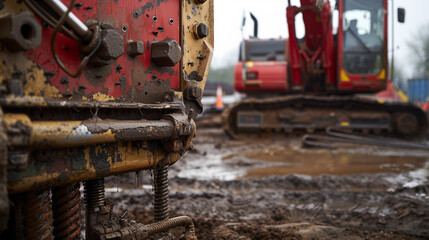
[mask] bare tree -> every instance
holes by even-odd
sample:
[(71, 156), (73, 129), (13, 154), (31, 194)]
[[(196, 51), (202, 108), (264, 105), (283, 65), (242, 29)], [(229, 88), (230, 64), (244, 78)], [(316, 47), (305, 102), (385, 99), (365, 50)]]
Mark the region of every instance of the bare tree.
[(414, 64), (415, 70), (416, 71), (413, 75), (417, 77), (422, 77), (429, 78), (429, 23), (422, 26), (424, 27), (419, 28), (419, 31), (412, 36), (413, 41), (408, 41), (407, 45), (408, 45), (412, 53), (411, 60)]

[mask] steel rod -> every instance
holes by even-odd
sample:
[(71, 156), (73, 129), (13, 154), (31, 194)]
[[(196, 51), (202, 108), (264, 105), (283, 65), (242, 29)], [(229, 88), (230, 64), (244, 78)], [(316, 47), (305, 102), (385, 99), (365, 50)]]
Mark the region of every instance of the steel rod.
[(45, 122), (35, 122), (32, 124), (33, 128), (33, 135), (31, 145), (41, 147), (71, 147), (82, 146), (105, 143), (111, 143), (119, 141), (133, 141), (154, 140), (165, 139), (174, 135), (174, 126), (172, 122), (168, 120), (150, 121), (145, 120), (131, 121), (105, 120), (98, 120), (96, 121), (79, 121), (63, 122), (59, 121)]
[(31, 121), (25, 114), (6, 114), (4, 118), (9, 132), (14, 132), (12, 144), (14, 146), (31, 147), (35, 149), (74, 147), (125, 141), (134, 141), (157, 140), (172, 138), (175, 133), (175, 125), (172, 120), (165, 119), (155, 120), (111, 120), (93, 119), (82, 121)]
[[(68, 17), (66, 18), (66, 22), (68, 26), (72, 29), (74, 33), (82, 39), (86, 39), (89, 33), (89, 30), (87, 26), (78, 18), (73, 13), (69, 13)], [(44, 0), (44, 1), (54, 12), (60, 16), (67, 12), (67, 8), (61, 1), (57, 0)]]

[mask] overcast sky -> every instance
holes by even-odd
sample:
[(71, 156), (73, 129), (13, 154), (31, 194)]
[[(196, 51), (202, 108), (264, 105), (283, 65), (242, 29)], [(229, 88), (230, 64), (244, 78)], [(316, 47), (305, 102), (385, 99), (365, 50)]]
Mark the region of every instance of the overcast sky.
[[(212, 68), (217, 68), (232, 64), (237, 61), (239, 44), (242, 39), (241, 27), (243, 12), (251, 12), (258, 18), (259, 26), (259, 38), (288, 37), (286, 19), (286, 14), (287, 0), (267, 0), (263, 1), (257, 0), (215, 0), (215, 51), (212, 64)], [(424, 24), (429, 24), (429, 0), (395, 0), (395, 8), (402, 7), (406, 9), (406, 22), (403, 24), (395, 23), (395, 44), (397, 47), (395, 53), (397, 61), (395, 64), (402, 65), (408, 76), (412, 76), (412, 70), (409, 65), (411, 54), (408, 50), (407, 43), (412, 40), (417, 31), (429, 31), (423, 28)], [(247, 13), (246, 27), (244, 32), (246, 38), (253, 34), (253, 23)], [(292, 4), (298, 4), (300, 0), (292, 0)], [(330, 1), (332, 6), (334, 1)], [(390, 22), (391, 16), (388, 16)], [(389, 3), (389, 10), (391, 9)]]

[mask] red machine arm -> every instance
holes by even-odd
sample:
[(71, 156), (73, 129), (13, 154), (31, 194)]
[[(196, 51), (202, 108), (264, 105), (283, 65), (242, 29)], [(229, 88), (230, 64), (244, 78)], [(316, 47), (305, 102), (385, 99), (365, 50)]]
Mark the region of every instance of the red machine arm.
[[(325, 86), (335, 86), (334, 44), (332, 29), (332, 14), (329, 0), (325, 2), (310, 0), (301, 0), (301, 7), (298, 7), (289, 5), (287, 8), (287, 16), (289, 35), (289, 44), (290, 64), (292, 68), (292, 90), (299, 91), (303, 91), (307, 89), (316, 90), (324, 90)], [(296, 38), (295, 18), (298, 13), (302, 13), (305, 29), (305, 36), (302, 40)]]

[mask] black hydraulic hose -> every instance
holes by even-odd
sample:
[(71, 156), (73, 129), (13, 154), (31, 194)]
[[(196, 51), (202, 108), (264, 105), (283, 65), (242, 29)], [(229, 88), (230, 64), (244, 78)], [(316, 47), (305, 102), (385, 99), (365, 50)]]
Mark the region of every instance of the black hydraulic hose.
[(327, 128), (328, 135), (333, 136), (340, 138), (356, 141), (358, 143), (375, 145), (401, 148), (410, 149), (425, 150), (429, 150), (429, 146), (425, 144), (421, 144), (408, 141), (378, 136), (367, 136), (355, 134), (346, 133), (340, 128)]
[(327, 128), (326, 132), (329, 136), (325, 136), (310, 134), (308, 134), (303, 137), (303, 144), (306, 146), (313, 146), (327, 148), (334, 148), (338, 147), (343, 144), (355, 144), (372, 145), (398, 148), (407, 149), (424, 150), (429, 151), (429, 146), (425, 144), (421, 144), (408, 141), (378, 136), (346, 133), (343, 129), (339, 128)]

